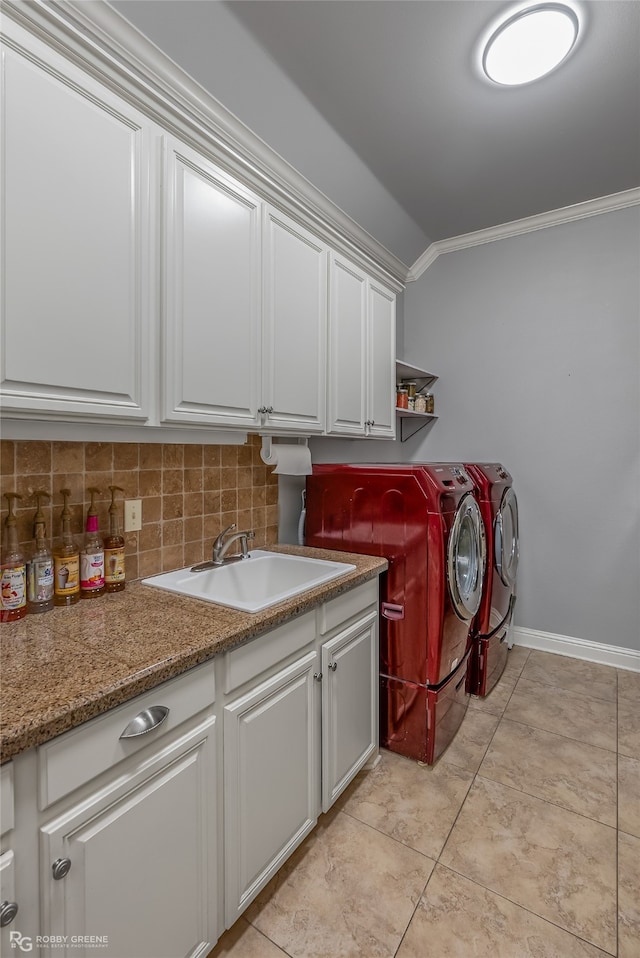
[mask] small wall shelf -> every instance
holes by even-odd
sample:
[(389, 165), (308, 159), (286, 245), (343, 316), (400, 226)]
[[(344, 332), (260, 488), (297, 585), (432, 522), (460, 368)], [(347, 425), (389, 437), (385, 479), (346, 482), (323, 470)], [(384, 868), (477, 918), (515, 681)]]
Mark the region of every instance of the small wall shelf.
[[(396, 416), (399, 421), (400, 442), (406, 441), (414, 435), (427, 424), (436, 420), (438, 416), (434, 414), (396, 408)], [(396, 382), (415, 381), (417, 385), (417, 393), (427, 392), (438, 379), (437, 375), (399, 360), (396, 360)]]

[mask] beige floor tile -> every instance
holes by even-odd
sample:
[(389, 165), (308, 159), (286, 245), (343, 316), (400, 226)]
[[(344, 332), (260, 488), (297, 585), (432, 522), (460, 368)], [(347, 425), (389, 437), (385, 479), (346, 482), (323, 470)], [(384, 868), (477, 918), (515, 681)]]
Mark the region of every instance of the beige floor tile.
[(620, 832), (619, 836), (618, 849), (619, 889), (618, 958), (638, 958), (640, 951), (640, 839)]
[(617, 756), (615, 752), (602, 749), (549, 732), (505, 719), (500, 724), (480, 768), (480, 774), (484, 777), (518, 789), (601, 822), (615, 827), (617, 818), (616, 798), (617, 792)]
[(397, 958), (520, 958), (606, 958), (606, 953), (508, 900), (437, 864), (397, 954)]
[(618, 691), (619, 697), (633, 701), (637, 704), (640, 700), (640, 672), (633, 672), (626, 670), (617, 670), (618, 682)]
[(516, 670), (504, 671), (500, 679), (488, 695), (484, 697), (470, 696), (469, 708), (479, 711), (487, 712), (501, 716), (506, 708), (518, 680), (518, 675)]
[(244, 919), (240, 918), (221, 938), (214, 949), (208, 954), (207, 958), (286, 958), (286, 954)]
[(531, 650), (522, 646), (515, 645), (509, 650), (507, 660), (505, 667), (505, 671), (514, 672), (519, 675), (523, 668), (530, 654)]
[(614, 668), (569, 657), (533, 650), (528, 658), (521, 674), (523, 679), (553, 687), (557, 687), (588, 696), (608, 700), (615, 700), (617, 689), (617, 672)]
[(293, 958), (388, 958), (395, 953), (435, 863), (430, 859), (344, 814), (338, 814), (316, 839), (294, 854), (246, 912), (247, 920)]
[(617, 713), (615, 700), (598, 699), (551, 686), (529, 681), (521, 676), (505, 712), (505, 717), (534, 727), (548, 730), (602, 748), (616, 750), (617, 732)]
[(500, 719), (498, 715), (476, 709), (468, 709), (464, 719), (454, 738), (441, 757), (440, 762), (458, 766), (472, 772), (476, 772), (479, 767)]
[(420, 766), (417, 762), (386, 750), (381, 750), (382, 760), (374, 770), (358, 777), (355, 784), (339, 801), (339, 807), (347, 814), (367, 824), (406, 845), (433, 858), (438, 857), (473, 779), (473, 773), (453, 765), (440, 762), (431, 768)]
[(633, 758), (640, 759), (640, 699), (634, 701), (620, 697), (618, 703), (618, 752)]
[(615, 829), (500, 784), (477, 777), (471, 789), (441, 856), (441, 863), (606, 951), (615, 954), (616, 942), (616, 833)]
[[(640, 839), (640, 761), (623, 755), (618, 755), (618, 825), (619, 829)], [(637, 892), (640, 898), (640, 885)]]

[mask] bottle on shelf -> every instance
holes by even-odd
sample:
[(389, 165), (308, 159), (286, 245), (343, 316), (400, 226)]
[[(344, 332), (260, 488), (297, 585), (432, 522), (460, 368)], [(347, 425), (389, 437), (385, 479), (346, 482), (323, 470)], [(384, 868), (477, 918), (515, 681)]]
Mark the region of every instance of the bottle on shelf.
[(10, 622), (18, 620), (24, 617), (27, 611), (26, 602), (26, 571), (24, 558), (19, 546), (14, 509), (16, 499), (21, 499), (20, 495), (14, 492), (4, 493), (8, 501), (8, 514), (4, 526), (4, 537), (2, 553), (0, 564), (1, 582), (0, 597), (0, 622)]
[(32, 553), (27, 566), (27, 612), (31, 614), (43, 613), (52, 609), (54, 605), (54, 584), (53, 557), (46, 538), (46, 520), (41, 507), (42, 499), (50, 499), (50, 495), (46, 491), (40, 490), (34, 493), (37, 504), (37, 508), (34, 518), (34, 544)]
[(72, 513), (68, 506), (68, 499), (72, 493), (69, 489), (62, 489), (61, 493), (63, 497), (63, 509), (61, 515), (62, 526), (60, 539), (55, 545), (53, 554), (54, 562), (54, 606), (69, 606), (79, 602), (80, 595), (79, 551), (71, 531), (71, 523)]
[(109, 508), (109, 531), (104, 540), (105, 584), (105, 591), (109, 593), (118, 592), (125, 589), (125, 542), (122, 532), (122, 526), (119, 509), (116, 505), (115, 498), (116, 491), (125, 492), (121, 487), (113, 485), (109, 486), (111, 493), (111, 504)]
[(90, 504), (87, 516), (84, 544), (80, 556), (80, 593), (82, 599), (99, 597), (105, 592), (105, 566), (104, 547), (99, 532), (99, 523), (98, 516), (95, 506), (95, 496), (101, 491), (95, 487), (89, 487), (90, 499)]

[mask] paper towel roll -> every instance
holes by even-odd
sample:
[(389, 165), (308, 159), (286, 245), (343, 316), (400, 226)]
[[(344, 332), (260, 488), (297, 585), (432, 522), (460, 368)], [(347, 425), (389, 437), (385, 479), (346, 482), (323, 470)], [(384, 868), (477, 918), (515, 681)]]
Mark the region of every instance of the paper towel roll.
[(266, 454), (264, 446), (261, 452), (261, 457), (266, 464), (275, 466), (273, 474), (298, 475), (312, 474), (312, 466), (310, 448), (306, 445), (285, 443), (281, 444), (271, 443), (270, 452)]

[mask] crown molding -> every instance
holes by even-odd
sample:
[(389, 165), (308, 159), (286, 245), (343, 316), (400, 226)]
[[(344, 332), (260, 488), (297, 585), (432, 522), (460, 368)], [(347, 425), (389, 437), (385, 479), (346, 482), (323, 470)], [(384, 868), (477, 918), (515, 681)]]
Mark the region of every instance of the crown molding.
[(269, 146), (104, 0), (0, 0), (2, 13), (125, 99), (163, 128), (205, 155), (233, 176), (241, 180), (264, 199), (306, 226), (337, 251), (344, 254), (374, 277), (398, 293), (404, 288), (408, 267)]
[(514, 221), (504, 224), (432, 243), (410, 268), (406, 276), (406, 282), (412, 282), (418, 279), (433, 263), (442, 254), (502, 240), (542, 229), (567, 223), (592, 216), (621, 209), (640, 204), (640, 187), (629, 190)]

